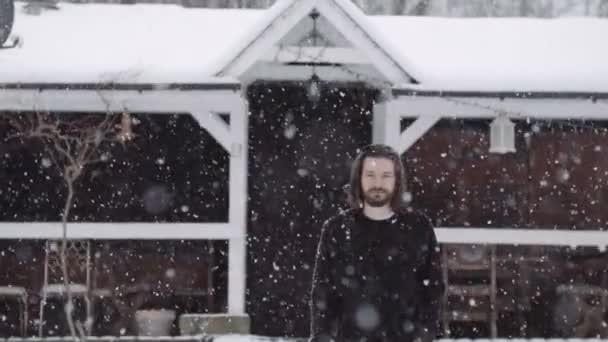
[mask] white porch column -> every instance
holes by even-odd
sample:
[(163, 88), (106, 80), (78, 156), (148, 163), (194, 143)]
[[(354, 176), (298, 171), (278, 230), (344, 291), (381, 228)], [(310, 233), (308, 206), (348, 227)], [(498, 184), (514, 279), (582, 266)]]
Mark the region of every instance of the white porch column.
[(230, 112), (230, 130), (232, 141), (230, 152), (229, 189), (229, 223), (237, 229), (237, 237), (229, 239), (228, 264), (228, 313), (232, 315), (245, 315), (246, 273), (246, 239), (247, 229), (246, 225), (247, 211), (247, 183), (248, 117), (248, 106), (245, 98), (239, 94), (235, 101), (234, 109)]
[(387, 99), (380, 102), (375, 103), (373, 108), (372, 135), (372, 142), (375, 144), (385, 144), (391, 146), (397, 150), (401, 131), (400, 124), (400, 117), (394, 109), (393, 103), (391, 99)]

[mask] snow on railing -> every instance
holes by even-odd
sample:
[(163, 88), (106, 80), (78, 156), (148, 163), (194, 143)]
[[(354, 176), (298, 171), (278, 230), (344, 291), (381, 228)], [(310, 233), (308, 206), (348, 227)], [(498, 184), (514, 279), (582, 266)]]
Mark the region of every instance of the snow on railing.
[(589, 246), (598, 247), (602, 252), (608, 245), (608, 231), (588, 230), (581, 230), (577, 231), (567, 230), (539, 229), (499, 228), (447, 227), (438, 227), (435, 229), (439, 243), (468, 244), (489, 244), (512, 245), (529, 245), (562, 246), (566, 247)]
[[(257, 335), (228, 334), (226, 335), (205, 335), (183, 336), (117, 336), (87, 337), (87, 342), (307, 342), (308, 338), (272, 337)], [(497, 338), (493, 339), (485, 338), (472, 339), (462, 338), (457, 339), (439, 339), (434, 342), (608, 342), (608, 339), (596, 338)], [(0, 338), (0, 342), (73, 342), (73, 337), (20, 337)]]

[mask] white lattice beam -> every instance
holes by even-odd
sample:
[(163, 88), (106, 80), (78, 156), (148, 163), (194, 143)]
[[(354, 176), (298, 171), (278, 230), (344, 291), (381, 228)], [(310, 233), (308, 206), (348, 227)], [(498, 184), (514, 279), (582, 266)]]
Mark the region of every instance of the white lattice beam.
[(514, 98), (482, 97), (417, 96), (401, 96), (394, 99), (394, 106), (399, 109), (402, 117), (415, 117), (438, 114), (448, 118), (490, 119), (495, 117), (500, 113), (505, 113), (513, 120), (530, 118), (537, 119), (569, 119), (608, 120), (608, 103), (601, 100), (596, 100), (581, 98)]
[(188, 90), (172, 89), (162, 90), (163, 86), (159, 84), (158, 89), (142, 90), (91, 90), (77, 89), (38, 89), (34, 88), (20, 89), (0, 89), (0, 110), (21, 111), (30, 111), (34, 110), (47, 111), (86, 112), (98, 112), (103, 113), (107, 111), (119, 112), (124, 111), (154, 113), (177, 113), (193, 109), (201, 111), (230, 112), (235, 96), (239, 95), (239, 90)]
[(405, 153), (410, 147), (430, 130), (442, 117), (438, 115), (427, 115), (419, 117), (403, 131), (400, 135), (398, 145), (398, 152), (401, 154)]
[(283, 63), (291, 63), (295, 62), (302, 63), (316, 63), (345, 64), (370, 64), (369, 59), (357, 50), (352, 48), (336, 47), (309, 47), (287, 46), (275, 46), (266, 54), (260, 58), (261, 61)]
[[(231, 129), (227, 123), (221, 119), (221, 118), (218, 114), (205, 111), (192, 110), (191, 112), (192, 116), (196, 119), (200, 126), (206, 129), (213, 138), (229, 153), (231, 153), (232, 145), (233, 141), (233, 137), (231, 133)], [(232, 119), (232, 112), (231, 114), (230, 113)]]
[[(215, 239), (230, 240), (232, 262), (235, 269), (234, 274), (244, 272), (246, 221), (247, 178), (247, 109), (240, 89), (190, 89), (191, 86), (205, 88), (206, 85), (186, 85), (186, 89), (160, 89), (163, 87), (134, 90), (130, 89), (70, 89), (0, 88), (0, 110), (13, 111), (38, 111), (94, 113), (119, 112), (172, 114), (176, 113), (191, 114), (203, 129), (207, 130), (230, 155), (230, 201), (229, 223), (68, 223), (68, 238), (133, 239)], [(22, 238), (26, 239), (53, 238), (62, 238), (60, 223), (33, 222), (31, 223), (0, 223), (0, 238)], [(232, 281), (237, 291), (241, 291), (232, 307), (238, 313), (244, 306), (244, 277)], [(230, 115), (230, 125), (223, 121), (217, 113), (226, 113)]]

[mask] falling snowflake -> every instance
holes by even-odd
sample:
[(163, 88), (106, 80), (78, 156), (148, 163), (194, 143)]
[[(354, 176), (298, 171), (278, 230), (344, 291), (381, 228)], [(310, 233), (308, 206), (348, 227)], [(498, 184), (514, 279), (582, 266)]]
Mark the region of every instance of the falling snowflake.
[(51, 160), (49, 158), (45, 157), (41, 159), (41, 165), (45, 168), (47, 168), (51, 166), (52, 164)]
[(380, 315), (377, 308), (370, 304), (365, 303), (359, 306), (356, 311), (355, 316), (355, 322), (359, 328), (366, 331), (370, 331), (374, 329), (379, 325), (380, 321)]

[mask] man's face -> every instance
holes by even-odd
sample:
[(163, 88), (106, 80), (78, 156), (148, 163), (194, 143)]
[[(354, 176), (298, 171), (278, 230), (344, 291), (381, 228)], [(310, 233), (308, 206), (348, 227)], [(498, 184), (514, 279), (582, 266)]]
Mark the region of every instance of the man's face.
[(361, 185), (365, 203), (373, 207), (382, 207), (390, 204), (394, 194), (396, 180), (394, 163), (390, 159), (369, 157), (364, 159), (362, 170)]

